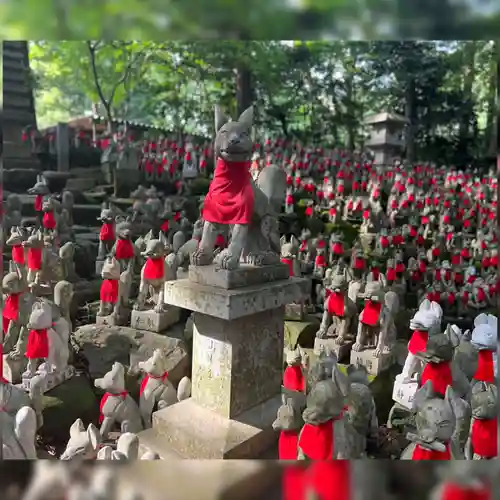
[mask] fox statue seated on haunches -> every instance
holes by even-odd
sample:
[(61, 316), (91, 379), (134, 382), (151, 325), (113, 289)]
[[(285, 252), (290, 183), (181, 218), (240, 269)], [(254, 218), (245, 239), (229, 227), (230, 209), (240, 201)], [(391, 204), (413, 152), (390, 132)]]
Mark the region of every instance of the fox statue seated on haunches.
[(277, 216), (284, 202), (286, 193), (286, 173), (276, 166), (271, 165), (262, 170), (255, 183), (250, 172), (250, 160), (252, 153), (252, 144), (251, 133), (253, 118), (253, 106), (242, 113), (237, 121), (230, 121), (217, 106), (215, 110), (215, 124), (217, 132), (214, 146), (216, 157), (216, 167), (209, 191), (204, 201), (203, 212), (204, 225), (202, 237), (197, 250), (191, 256), (191, 264), (198, 266), (207, 266), (213, 263), (216, 238), (223, 226), (231, 226), (231, 240), (228, 247), (216, 256), (215, 263), (226, 269), (236, 269), (241, 262), (259, 266), (272, 264), (280, 262), (280, 248)]

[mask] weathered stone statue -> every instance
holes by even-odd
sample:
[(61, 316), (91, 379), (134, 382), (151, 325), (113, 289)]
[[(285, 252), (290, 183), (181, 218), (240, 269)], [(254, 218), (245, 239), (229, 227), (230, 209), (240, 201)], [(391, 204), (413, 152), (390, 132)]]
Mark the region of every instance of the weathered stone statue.
[(130, 319), (131, 308), (130, 307), (130, 293), (133, 279), (132, 272), (133, 261), (130, 259), (128, 268), (122, 272), (119, 262), (111, 256), (103, 264), (101, 275), (103, 280), (101, 285), (100, 294), (100, 301), (99, 308), (97, 312), (97, 323), (111, 325), (125, 325)]
[(35, 442), (37, 426), (37, 417), (35, 411), (29, 406), (24, 406), (18, 410), (14, 417), (4, 411), (0, 411), (0, 428), (2, 448), (2, 456), (3, 460), (33, 460), (37, 458), (35, 446)]
[(147, 360), (138, 364), (139, 369), (145, 373), (145, 375), (141, 383), (139, 408), (145, 429), (151, 427), (151, 415), (155, 407), (160, 410), (190, 396), (190, 380), (186, 377), (182, 380), (177, 391), (168, 379), (167, 364), (167, 360), (164, 352), (160, 349), (156, 349), (151, 357)]
[(205, 221), (202, 238), (198, 248), (191, 256), (192, 264), (200, 266), (212, 264), (213, 258), (213, 252), (217, 233), (220, 225), (233, 225), (231, 245), (217, 256), (218, 262), (222, 268), (231, 269), (238, 267), (243, 250), (245, 246), (254, 207), (255, 198), (250, 171), (250, 159), (252, 152), (251, 132), (253, 117), (253, 107), (249, 108), (243, 112), (237, 121), (228, 121), (217, 105), (215, 112), (215, 124), (217, 133), (215, 140), (215, 154), (217, 163), (210, 189), (204, 201), (203, 216)]
[(97, 458), (97, 456), (101, 442), (101, 436), (96, 426), (91, 423), (86, 430), (83, 423), (83, 422), (79, 417), (72, 425), (70, 428), (70, 438), (66, 446), (65, 450), (60, 457), (60, 460), (93, 460)]
[(472, 419), (465, 451), (466, 459), (471, 460), (496, 459), (498, 455), (498, 391), (497, 386), (492, 383), (477, 382), (473, 387), (471, 401), (472, 411)]
[(353, 431), (346, 414), (346, 399), (349, 393), (349, 384), (347, 378), (340, 373), (337, 367), (333, 367), (332, 378), (319, 381), (313, 387), (307, 397), (307, 406), (302, 415), (305, 424), (299, 434), (298, 447), (298, 460), (318, 460), (347, 459), (354, 458), (352, 445)]
[(125, 388), (125, 369), (122, 364), (115, 362), (110, 371), (106, 373), (104, 377), (96, 379), (94, 383), (96, 387), (106, 391), (101, 401), (100, 406), (101, 416), (100, 421), (101, 425), (100, 432), (102, 439), (106, 439), (109, 433), (117, 423), (119, 425), (122, 433), (129, 432), (136, 433), (143, 429), (142, 421), (138, 405), (130, 396)]
[(440, 396), (435, 398), (431, 382), (427, 382), (415, 395), (415, 406), (417, 411), (416, 422), (416, 433), (408, 433), (406, 438), (413, 442), (402, 452), (401, 459), (412, 460), (452, 460), (451, 440), (456, 424), (456, 420), (454, 408), (455, 402), (455, 395), (451, 386), (448, 386), (444, 399)]
[(305, 395), (302, 399), (287, 397), (287, 394), (282, 394), (282, 404), (278, 410), (277, 417), (273, 424), (273, 429), (280, 432), (278, 444), (279, 460), (296, 460), (298, 453), (298, 439), (299, 433), (304, 424), (302, 413), (305, 407)]

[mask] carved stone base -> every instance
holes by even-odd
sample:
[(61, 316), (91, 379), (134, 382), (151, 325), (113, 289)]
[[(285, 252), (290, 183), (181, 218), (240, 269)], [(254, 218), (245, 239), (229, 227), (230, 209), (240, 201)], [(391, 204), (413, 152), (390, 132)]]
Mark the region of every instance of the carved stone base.
[(101, 275), (104, 263), (104, 261), (97, 260), (95, 264), (95, 275), (100, 277)]
[(23, 377), (21, 385), (24, 390), (29, 391), (32, 384), (37, 384), (40, 391), (44, 393), (63, 383), (64, 382), (74, 376), (75, 372), (74, 366), (68, 365), (64, 371), (55, 373), (39, 372), (32, 378), (27, 378)]
[(316, 338), (314, 344), (314, 354), (318, 356), (321, 351), (321, 347), (324, 346), (326, 352), (331, 351), (335, 352), (337, 359), (341, 364), (344, 359), (348, 359), (354, 341), (346, 341), (341, 345), (337, 344), (335, 338), (329, 338), (322, 339), (320, 338)]
[(164, 409), (153, 413), (153, 428), (139, 433), (138, 437), (142, 446), (158, 453), (162, 459), (175, 457), (187, 459), (255, 459), (259, 457), (276, 443), (279, 434), (272, 430), (272, 424), (276, 417), (277, 411), (281, 403), (281, 394), (274, 397), (239, 415), (237, 420), (228, 419), (200, 406), (190, 398)]
[(166, 330), (171, 326), (179, 321), (180, 317), (180, 309), (174, 306), (169, 306), (164, 312), (157, 312), (153, 310), (141, 311), (132, 310), (130, 325), (133, 328), (150, 331), (156, 333), (160, 333)]
[(104, 316), (96, 315), (96, 324), (100, 326), (126, 326), (130, 324), (131, 316), (132, 311), (128, 309), (122, 312), (119, 316), (112, 314)]
[(381, 353), (380, 357), (376, 357), (374, 354), (374, 349), (367, 349), (358, 352), (353, 350), (351, 350), (350, 364), (359, 364), (366, 367), (368, 374), (375, 376), (387, 369), (394, 363), (394, 357), (392, 352), (388, 353)]
[(304, 303), (293, 303), (285, 305), (285, 320), (292, 321), (303, 321), (306, 315), (306, 309)]
[(393, 390), (392, 399), (397, 403), (410, 411), (412, 411), (414, 407), (414, 396), (418, 389), (418, 381), (413, 381), (406, 383), (402, 382), (403, 378), (402, 374), (396, 376), (395, 381), (393, 386)]
[(284, 264), (281, 263), (273, 265), (259, 267), (243, 264), (238, 268), (234, 270), (228, 270), (222, 269), (214, 264), (207, 266), (189, 266), (189, 280), (194, 283), (221, 288), (228, 290), (267, 283), (275, 281), (285, 280), (289, 278), (289, 267)]
[(17, 360), (10, 360), (7, 355), (3, 355), (3, 377), (13, 384), (20, 384), (22, 380), (22, 373), (26, 370), (27, 360), (24, 356)]

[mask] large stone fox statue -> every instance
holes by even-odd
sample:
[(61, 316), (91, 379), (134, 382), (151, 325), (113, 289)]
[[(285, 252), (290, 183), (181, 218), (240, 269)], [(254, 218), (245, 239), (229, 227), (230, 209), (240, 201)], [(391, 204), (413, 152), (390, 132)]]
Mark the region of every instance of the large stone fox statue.
[(216, 105), (215, 112), (215, 120), (216, 134), (214, 147), (216, 159), (216, 166), (213, 179), (204, 202), (202, 216), (204, 220), (203, 233), (198, 248), (191, 256), (191, 264), (198, 266), (210, 265), (214, 260), (214, 250), (216, 238), (222, 226), (229, 224), (232, 228), (230, 245), (216, 256), (215, 263), (224, 269), (236, 269), (242, 262), (254, 265), (267, 265), (279, 262), (280, 243), (276, 217), (284, 202), (286, 191), (286, 173), (272, 164), (261, 171), (255, 184), (250, 172), (252, 149), (251, 133), (253, 117), (253, 106), (242, 113), (237, 121), (230, 121)]

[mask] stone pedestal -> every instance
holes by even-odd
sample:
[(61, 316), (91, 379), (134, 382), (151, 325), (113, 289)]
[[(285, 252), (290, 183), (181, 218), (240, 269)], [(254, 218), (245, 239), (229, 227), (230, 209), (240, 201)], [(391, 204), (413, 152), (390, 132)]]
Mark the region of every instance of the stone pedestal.
[(403, 375), (401, 374), (396, 376), (395, 381), (393, 386), (393, 390), (392, 399), (397, 403), (409, 411), (413, 411), (414, 407), (414, 398), (416, 393), (418, 389), (418, 383), (416, 380), (411, 382), (403, 383)]
[(24, 356), (17, 360), (10, 360), (7, 354), (3, 356), (3, 377), (13, 384), (20, 384), (22, 380), (22, 374), (25, 370), (27, 365), (27, 360)]
[(110, 314), (111, 315), (102, 316), (96, 315), (96, 325), (101, 326), (125, 326), (130, 324), (131, 316), (132, 311), (128, 309), (123, 311), (120, 315)]
[(316, 338), (314, 344), (314, 354), (319, 356), (322, 347), (324, 346), (325, 352), (329, 352), (334, 351), (340, 363), (345, 359), (349, 359), (349, 357), (353, 343), (352, 341), (346, 341), (340, 345), (336, 342), (336, 338), (328, 338), (323, 339), (319, 338)]
[[(219, 270), (214, 265), (203, 268), (190, 268), (190, 274), (194, 279), (172, 281), (166, 284), (165, 299), (167, 303), (193, 311), (193, 341), (192, 398), (153, 413), (153, 431), (156, 437), (147, 440), (156, 443), (159, 453), (177, 455), (187, 459), (257, 458), (277, 440), (277, 434), (271, 428), (281, 401), (281, 393), (284, 334), (284, 306), (302, 298), (307, 287), (306, 279), (291, 278), (269, 281), (270, 276), (281, 276), (284, 265), (261, 268), (248, 266), (232, 271)], [(245, 280), (253, 284), (244, 287)], [(208, 285), (213, 280), (218, 286)]]
[(180, 317), (180, 310), (176, 307), (169, 306), (165, 311), (159, 312), (152, 310), (141, 311), (133, 310), (131, 316), (130, 327), (138, 329), (145, 330), (157, 333), (160, 333), (166, 330), (171, 326), (179, 321)]
[(388, 353), (382, 353), (378, 358), (374, 354), (375, 349), (366, 349), (362, 351), (351, 351), (350, 364), (360, 364), (366, 368), (369, 375), (377, 376), (381, 372), (389, 368), (394, 363), (394, 357), (392, 352)]
[(303, 321), (306, 315), (306, 309), (304, 303), (293, 303), (285, 305), (285, 319), (289, 321)]
[(27, 378), (23, 377), (21, 385), (24, 390), (29, 391), (33, 384), (36, 384), (39, 390), (42, 394), (54, 388), (74, 376), (75, 372), (74, 366), (68, 365), (64, 371), (53, 373), (48, 373), (44, 371), (39, 372), (31, 378)]
[(99, 277), (101, 276), (102, 271), (104, 263), (104, 261), (97, 260), (95, 264), (95, 275)]

